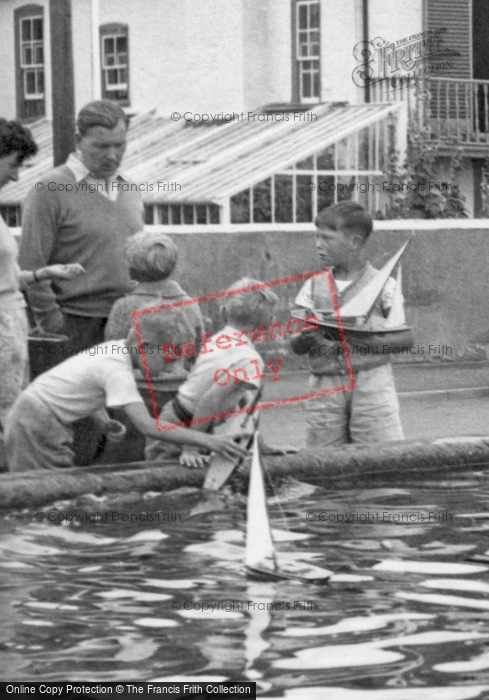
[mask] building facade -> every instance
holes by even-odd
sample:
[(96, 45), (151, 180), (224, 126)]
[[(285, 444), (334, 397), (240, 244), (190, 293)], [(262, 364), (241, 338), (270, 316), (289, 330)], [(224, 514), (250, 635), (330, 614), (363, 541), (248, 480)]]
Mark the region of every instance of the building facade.
[[(394, 0), (387, 4), (378, 0), (232, 0), (71, 0), (73, 41), (73, 80), (76, 111), (90, 100), (105, 97), (116, 101), (135, 118), (127, 160), (130, 175), (138, 182), (155, 185), (143, 191), (149, 224), (310, 223), (320, 207), (348, 196), (361, 200), (375, 214), (387, 208), (383, 187), (393, 151), (404, 157), (408, 132), (416, 128), (422, 142), (432, 153), (439, 182), (449, 177), (453, 152), (458, 152), (458, 175), (468, 214), (481, 214), (480, 187), (487, 155), (489, 62), (486, 58), (485, 30), (489, 25), (487, 0)], [(0, 0), (0, 25), (5, 29), (0, 49), (1, 115), (31, 124), (36, 137), (45, 139), (38, 167), (46, 167), (51, 156), (45, 122), (52, 120), (52, 45), (49, 0)], [(30, 180), (24, 178), (24, 185), (5, 187), (0, 200), (5, 215), (18, 224), (16, 211)], [(198, 187), (195, 179), (213, 181), (214, 186)], [(227, 182), (210, 176), (216, 172), (226, 172)]]

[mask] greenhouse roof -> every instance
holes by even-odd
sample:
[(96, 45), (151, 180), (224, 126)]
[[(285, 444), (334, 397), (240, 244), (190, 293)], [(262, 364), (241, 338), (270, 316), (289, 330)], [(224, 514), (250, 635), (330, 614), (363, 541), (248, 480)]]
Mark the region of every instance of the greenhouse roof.
[[(151, 113), (134, 117), (131, 121), (127, 148), (121, 171), (127, 178), (143, 185), (142, 196), (145, 203), (222, 203), (230, 197), (324, 148), (384, 118), (399, 106), (394, 104), (372, 104), (352, 105), (344, 103), (329, 103), (312, 106), (312, 112), (255, 113), (255, 120), (235, 121), (228, 124), (194, 125), (181, 120), (175, 122)], [(52, 166), (52, 146), (51, 123), (43, 119), (30, 127), (40, 149), (31, 166), (22, 172), (19, 182), (7, 185), (0, 192), (0, 205), (14, 205), (22, 202), (27, 192)], [(307, 117), (311, 114), (317, 115), (313, 120)]]

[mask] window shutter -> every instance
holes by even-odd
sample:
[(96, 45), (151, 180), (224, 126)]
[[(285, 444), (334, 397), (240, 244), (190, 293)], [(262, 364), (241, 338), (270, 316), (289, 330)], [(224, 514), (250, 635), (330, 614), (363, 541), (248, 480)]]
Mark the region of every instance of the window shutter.
[(443, 28), (447, 29), (442, 35), (445, 48), (459, 52), (461, 55), (448, 59), (454, 65), (452, 69), (444, 73), (445, 77), (472, 79), (472, 59), (471, 12), (471, 0), (427, 0), (427, 29), (436, 31)]

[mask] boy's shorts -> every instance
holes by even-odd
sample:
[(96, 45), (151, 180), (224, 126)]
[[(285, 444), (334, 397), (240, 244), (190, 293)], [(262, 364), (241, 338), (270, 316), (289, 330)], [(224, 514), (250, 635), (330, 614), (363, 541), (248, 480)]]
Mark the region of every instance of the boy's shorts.
[[(350, 443), (369, 443), (395, 441), (404, 439), (399, 412), (399, 405), (391, 365), (387, 364), (376, 368), (355, 372), (356, 389), (348, 391), (340, 391), (304, 402), (304, 407), (307, 413), (307, 447), (344, 445)], [(310, 375), (309, 384), (310, 393), (342, 387), (349, 381), (345, 376), (318, 376)]]
[(74, 454), (72, 449), (73, 437), (73, 430), (71, 425), (63, 424), (46, 405), (41, 399), (25, 390), (17, 400), (7, 418), (5, 428), (5, 443), (7, 460), (9, 471), (13, 472), (70, 467), (74, 465)]

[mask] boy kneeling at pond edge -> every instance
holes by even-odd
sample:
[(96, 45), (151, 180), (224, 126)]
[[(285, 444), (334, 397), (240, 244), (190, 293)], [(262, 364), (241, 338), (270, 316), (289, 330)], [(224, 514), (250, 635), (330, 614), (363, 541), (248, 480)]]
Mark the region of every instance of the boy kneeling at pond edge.
[[(304, 402), (304, 407), (307, 413), (307, 447), (402, 440), (404, 436), (399, 415), (399, 406), (388, 352), (398, 352), (413, 347), (411, 329), (381, 334), (345, 330), (354, 372), (354, 388), (347, 391), (340, 389), (350, 383), (339, 332), (334, 328), (321, 327), (314, 330), (304, 330), (291, 341), (291, 349), (298, 355), (309, 353), (310, 367), (309, 392), (314, 393), (331, 390), (329, 394)], [(331, 269), (336, 289), (336, 296), (341, 308), (346, 298), (361, 294), (366, 285), (376, 276), (377, 270), (362, 260), (363, 248), (373, 228), (372, 218), (361, 205), (352, 201), (344, 201), (322, 210), (316, 219), (316, 246), (322, 269)], [(392, 303), (394, 279), (389, 278), (373, 307), (371, 317), (385, 319)], [(314, 313), (313, 279), (305, 283), (294, 303)]]
[(231, 457), (246, 455), (246, 451), (229, 438), (176, 427), (160, 433), (153, 417), (149, 413), (137, 388), (134, 373), (135, 368), (143, 370), (143, 349), (150, 375), (154, 376), (162, 370), (172, 373), (175, 363), (162, 360), (161, 344), (172, 343), (177, 348), (194, 336), (194, 331), (181, 309), (165, 310), (163, 326), (160, 312), (139, 316), (142, 345), (141, 349), (134, 330), (130, 331), (126, 339), (95, 346), (74, 356), (41, 375), (24, 390), (14, 404), (6, 420), (5, 438), (8, 467), (13, 472), (74, 466), (73, 439), (73, 421), (92, 415), (107, 433), (119, 425), (109, 418), (105, 408), (122, 408), (139, 431), (154, 440), (207, 449)]
[[(180, 387), (175, 398), (163, 407), (160, 417), (166, 423), (190, 422), (188, 431), (198, 435), (200, 431), (209, 431), (218, 421), (193, 422), (199, 419), (214, 416), (235, 410), (241, 402), (246, 400), (245, 393), (249, 390), (257, 391), (265, 375), (263, 371), (265, 363), (252, 344), (263, 339), (264, 329), (271, 323), (278, 298), (268, 287), (240, 292), (261, 282), (245, 277), (232, 285), (227, 291), (236, 293), (225, 297), (220, 311), (224, 327), (212, 336), (207, 332), (200, 341), (200, 351), (187, 379)], [(193, 467), (203, 467), (208, 458), (197, 451), (198, 444), (188, 442), (179, 458), (182, 465)], [(153, 460), (168, 455), (170, 448), (153, 440), (148, 440), (146, 450), (146, 459)], [(276, 377), (280, 367), (269, 361), (270, 369)], [(275, 448), (263, 445), (270, 450)]]

